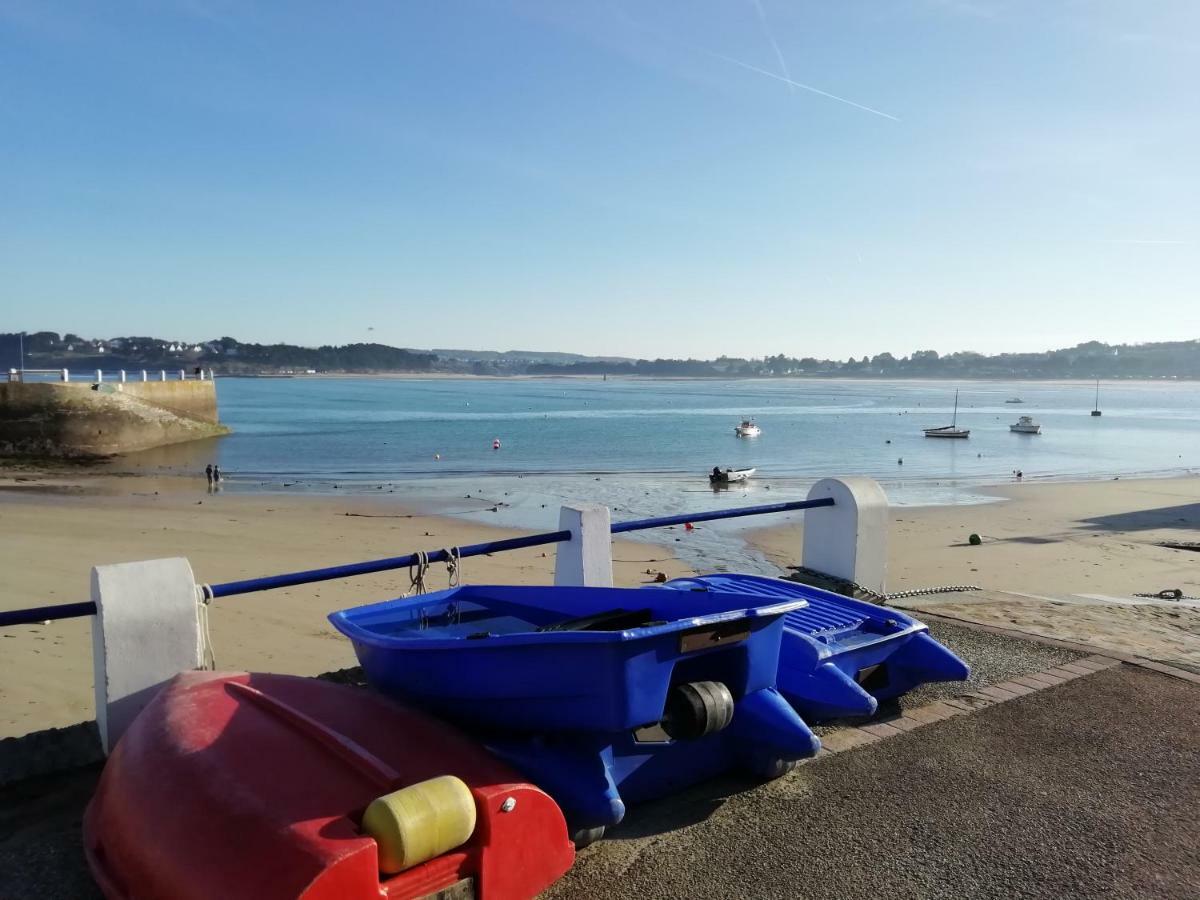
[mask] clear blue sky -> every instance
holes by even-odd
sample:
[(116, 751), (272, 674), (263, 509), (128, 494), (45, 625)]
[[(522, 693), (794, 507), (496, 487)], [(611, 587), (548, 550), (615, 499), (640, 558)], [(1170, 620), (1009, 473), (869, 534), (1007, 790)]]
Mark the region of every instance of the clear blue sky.
[(776, 0), (325, 2), (230, 0), (0, 0), (0, 330), (49, 329), (98, 336), (132, 333), (193, 340), (222, 336), (309, 344), (375, 340), (403, 346), (544, 349), (643, 356), (906, 354), (916, 349), (1037, 350), (1085, 341), (1200, 338), (1200, 4), (1194, 0), (871, 0), (817, 3)]

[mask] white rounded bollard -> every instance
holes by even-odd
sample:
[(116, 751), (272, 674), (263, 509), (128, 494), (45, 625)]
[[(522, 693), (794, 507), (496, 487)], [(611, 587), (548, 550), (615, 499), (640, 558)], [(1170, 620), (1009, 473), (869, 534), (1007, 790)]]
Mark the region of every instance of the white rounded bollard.
[(809, 509), (805, 511), (802, 564), (806, 568), (853, 582), (877, 593), (885, 593), (887, 556), (888, 500), (881, 486), (873, 478), (856, 477), (828, 478), (819, 481), (809, 490), (808, 499), (834, 498), (835, 506)]

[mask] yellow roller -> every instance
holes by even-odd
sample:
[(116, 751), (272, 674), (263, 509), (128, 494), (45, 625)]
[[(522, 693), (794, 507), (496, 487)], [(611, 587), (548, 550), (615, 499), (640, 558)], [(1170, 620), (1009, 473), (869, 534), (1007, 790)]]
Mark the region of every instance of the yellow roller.
[(476, 824), (476, 809), (473, 797), (467, 785), (457, 777), (446, 775), (420, 782), (379, 797), (368, 806), (362, 821), (362, 830), (377, 842), (380, 870), (387, 874), (394, 874), (440, 855), (461, 845), (471, 838)]

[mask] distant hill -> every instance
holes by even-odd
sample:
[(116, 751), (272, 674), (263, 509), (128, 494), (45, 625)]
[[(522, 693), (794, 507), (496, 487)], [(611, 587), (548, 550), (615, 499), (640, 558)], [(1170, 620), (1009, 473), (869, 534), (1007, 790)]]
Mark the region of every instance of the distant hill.
[[(416, 350), (369, 343), (314, 347), (279, 344), (244, 343), (230, 337), (195, 342), (136, 336), (94, 338), (44, 331), (24, 335), (25, 368), (89, 370), (210, 368), (222, 374), (387, 373), (438, 373), (494, 375), (627, 375), (649, 377), (839, 377), (1043, 379), (1200, 378), (1200, 340), (1113, 345), (1091, 341), (1068, 348), (1035, 353), (1007, 353), (990, 356), (966, 351), (942, 355), (929, 349), (898, 358), (887, 352), (846, 361), (779, 355), (753, 359), (722, 357), (712, 360), (678, 359), (649, 360), (537, 351)], [(0, 368), (21, 367), (18, 334), (0, 334)]]

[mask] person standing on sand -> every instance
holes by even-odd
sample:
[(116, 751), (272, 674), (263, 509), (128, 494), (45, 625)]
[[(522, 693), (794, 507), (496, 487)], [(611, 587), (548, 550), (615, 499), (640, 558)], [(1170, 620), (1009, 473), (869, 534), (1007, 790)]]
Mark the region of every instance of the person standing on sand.
[(213, 480), (214, 484), (219, 485), (222, 479), (221, 473), (218, 465), (213, 465)]
[(206, 466), (205, 472), (207, 480), (208, 486), (211, 487), (214, 482), (214, 468), (211, 463)]

